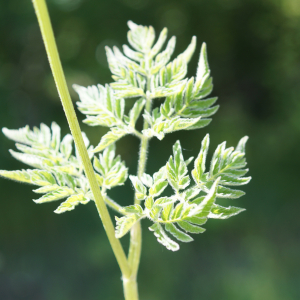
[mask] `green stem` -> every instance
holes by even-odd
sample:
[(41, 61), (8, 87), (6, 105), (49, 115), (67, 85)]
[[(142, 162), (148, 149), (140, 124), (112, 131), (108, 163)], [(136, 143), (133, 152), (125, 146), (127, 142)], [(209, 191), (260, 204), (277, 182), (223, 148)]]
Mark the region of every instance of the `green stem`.
[(137, 300), (139, 299), (138, 292), (138, 288), (136, 279), (129, 278), (129, 279), (123, 277), (123, 282), (124, 292), (125, 300)]
[[(137, 279), (137, 275), (140, 262), (141, 251), (142, 239), (141, 228), (141, 224), (139, 220), (132, 228), (130, 232), (130, 244), (128, 257), (128, 261), (132, 272), (130, 277), (127, 281), (123, 279), (124, 294), (130, 296), (130, 298), (124, 298), (127, 300), (138, 300)], [(137, 174), (139, 178), (142, 176), (145, 171), (147, 159), (147, 151), (149, 142), (149, 138), (143, 136), (141, 140), (141, 144), (140, 148), (138, 164), (138, 170)], [(151, 112), (152, 102), (150, 98), (146, 98), (146, 103), (145, 110), (150, 113)], [(145, 119), (144, 122), (143, 129), (148, 129), (149, 125)], [(135, 198), (135, 204), (139, 204), (141, 202)]]
[(131, 272), (125, 253), (119, 240), (115, 237), (114, 226), (113, 224), (97, 183), (91, 162), (88, 156), (87, 150), (84, 144), (80, 128), (73, 105), (68, 89), (59, 56), (51, 24), (50, 19), (45, 0), (33, 0), (33, 3), (38, 20), (49, 61), (58, 92), (67, 118), (71, 132), (73, 136), (75, 143), (83, 164), (85, 173), (89, 182), (95, 201), (96, 206), (115, 256), (122, 272), (123, 276), (128, 277)]
[(124, 211), (123, 207), (117, 203), (109, 197), (107, 195), (103, 195), (104, 200), (106, 204), (117, 212), (123, 215), (127, 214)]

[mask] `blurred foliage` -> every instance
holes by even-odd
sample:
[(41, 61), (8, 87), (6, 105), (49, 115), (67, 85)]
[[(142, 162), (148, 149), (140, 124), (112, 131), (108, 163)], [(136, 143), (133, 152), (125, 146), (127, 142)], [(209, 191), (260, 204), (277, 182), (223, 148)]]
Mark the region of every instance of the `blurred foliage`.
[[(167, 160), (171, 152), (171, 146), (179, 137), (186, 156), (197, 155), (203, 137), (208, 131), (211, 135), (211, 150), (225, 139), (231, 147), (244, 135), (250, 135), (247, 152), (252, 182), (245, 188), (246, 196), (229, 204), (247, 208), (246, 212), (225, 223), (216, 221), (207, 224), (208, 232), (196, 238), (194, 243), (182, 246), (178, 253), (171, 253), (158, 244), (148, 230), (144, 231), (143, 250), (139, 280), (141, 300), (190, 299), (284, 300), (300, 299), (300, 248), (298, 211), (300, 207), (298, 196), (300, 131), (300, 2), (296, 0), (189, 0), (185, 1), (171, 0), (48, 0), (49, 7), (61, 57), (69, 85), (76, 83), (82, 85), (111, 82), (103, 46), (121, 45), (126, 42), (126, 22), (130, 19), (139, 24), (152, 25), (158, 31), (165, 27), (178, 38), (177, 54), (184, 50), (193, 35), (198, 37), (197, 53), (202, 41), (206, 41), (215, 87), (213, 96), (218, 96), (221, 107), (210, 126), (199, 131), (169, 135), (162, 142), (152, 139), (147, 172), (152, 173)], [(93, 203), (65, 215), (54, 215), (46, 206), (38, 206), (31, 200), (34, 196), (28, 186), (1, 180), (0, 223), (0, 298), (6, 300), (95, 299), (100, 297), (107, 300), (122, 299), (120, 274)], [(52, 78), (31, 1), (0, 1), (0, 127), (17, 128), (55, 121), (61, 126), (64, 135), (68, 129)], [(136, 173), (136, 157), (139, 145), (135, 137), (128, 137), (119, 142), (118, 148), (131, 173)], [(0, 168), (10, 170), (24, 168), (8, 154), (8, 150), (14, 144), (0, 135)], [(119, 198), (124, 205), (132, 201), (133, 190), (128, 184), (115, 190), (114, 198)], [(95, 145), (105, 131), (81, 125)], [(192, 59), (189, 76), (196, 72), (197, 54)], [(198, 143), (192, 143), (194, 134), (199, 135)], [(54, 210), (57, 203), (48, 204)], [(72, 95), (75, 101), (77, 97), (73, 91)]]

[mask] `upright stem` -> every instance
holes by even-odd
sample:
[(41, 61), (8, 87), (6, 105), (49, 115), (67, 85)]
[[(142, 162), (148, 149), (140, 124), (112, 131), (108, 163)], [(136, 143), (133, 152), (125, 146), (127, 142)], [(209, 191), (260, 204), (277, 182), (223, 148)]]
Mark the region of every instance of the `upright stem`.
[[(127, 300), (138, 300), (137, 275), (140, 261), (142, 240), (141, 227), (140, 222), (137, 222), (132, 228), (130, 232), (130, 243), (128, 259), (129, 264), (132, 272), (130, 278), (123, 278), (123, 283), (125, 298)], [(138, 170), (137, 174), (139, 178), (142, 176), (145, 171), (147, 159), (147, 152), (149, 141), (147, 137), (143, 136), (141, 140), (141, 144), (140, 148), (138, 164)], [(151, 99), (147, 97), (145, 110), (150, 113), (152, 104)], [(149, 126), (145, 119), (144, 122), (143, 129), (147, 129)], [(135, 196), (135, 204), (139, 204), (140, 202)]]
[(123, 276), (129, 277), (131, 272), (125, 253), (119, 240), (115, 237), (114, 226), (111, 219), (97, 183), (91, 162), (88, 156), (87, 150), (84, 144), (80, 128), (73, 105), (68, 89), (59, 56), (46, 4), (44, 0), (33, 0), (33, 3), (38, 20), (44, 42), (50, 65), (59, 95), (68, 121), (70, 129), (83, 164), (84, 170), (90, 185), (91, 190), (93, 194), (96, 206), (115, 256), (122, 272)]

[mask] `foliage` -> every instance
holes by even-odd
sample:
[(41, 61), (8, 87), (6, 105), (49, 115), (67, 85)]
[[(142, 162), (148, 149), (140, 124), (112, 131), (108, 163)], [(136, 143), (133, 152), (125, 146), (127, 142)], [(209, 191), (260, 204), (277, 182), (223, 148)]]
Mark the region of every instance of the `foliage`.
[[(152, 178), (149, 174), (144, 174), (141, 179), (135, 176), (129, 176), (136, 191), (136, 197), (140, 200), (145, 200), (145, 207), (144, 212), (141, 206), (136, 204), (134, 207), (129, 207), (130, 214), (117, 219), (118, 233), (118, 238), (127, 233), (134, 223), (144, 217), (148, 218), (155, 223), (149, 229), (153, 231), (159, 242), (164, 245), (167, 249), (175, 251), (179, 249), (179, 245), (168, 237), (165, 230), (171, 234), (177, 240), (183, 242), (189, 242), (193, 240), (189, 233), (202, 233), (206, 230), (200, 226), (205, 224), (209, 218), (220, 219), (226, 219), (245, 210), (237, 207), (224, 207), (216, 204), (216, 198), (237, 198), (245, 194), (241, 191), (231, 189), (226, 186), (238, 186), (246, 184), (250, 181), (251, 177), (241, 177), (247, 173), (248, 169), (241, 169), (246, 165), (245, 158), (245, 147), (246, 137), (241, 140), (235, 150), (232, 148), (225, 149), (225, 142), (218, 146), (213, 156), (210, 167), (210, 171), (205, 173), (205, 164), (209, 141), (209, 134), (202, 140), (202, 146), (199, 154), (194, 164), (194, 169), (192, 170), (193, 184), (191, 184), (191, 179), (188, 173), (187, 165), (190, 161), (185, 161), (183, 157), (180, 143), (178, 140), (173, 147), (173, 155), (166, 164), (158, 172), (154, 173)], [(165, 189), (169, 185), (173, 188), (174, 194), (170, 196), (161, 196)]]
[[(236, 148), (226, 148), (226, 142), (219, 145), (214, 152), (208, 171), (206, 171), (209, 142), (209, 134), (203, 140), (199, 154), (195, 160), (191, 176), (188, 173), (188, 165), (193, 158), (184, 160), (180, 141), (176, 142), (173, 147), (173, 156), (152, 176), (144, 172), (139, 176), (129, 175), (135, 191), (135, 205), (122, 207), (108, 197), (107, 191), (116, 186), (124, 184), (128, 176), (128, 170), (120, 157), (115, 155), (115, 142), (128, 134), (133, 134), (143, 142), (155, 137), (162, 141), (166, 134), (181, 130), (192, 130), (207, 126), (218, 109), (216, 97), (208, 98), (213, 88), (207, 56), (206, 43), (202, 44), (196, 77), (186, 78), (188, 64), (196, 48), (196, 40), (194, 36), (190, 44), (184, 52), (172, 60), (176, 42), (175, 37), (171, 37), (162, 51), (167, 38), (167, 29), (163, 29), (155, 43), (155, 33), (153, 28), (137, 25), (129, 21), (128, 41), (131, 47), (124, 45), (123, 52), (116, 47), (106, 47), (107, 58), (114, 82), (109, 84), (86, 87), (74, 85), (74, 89), (79, 94), (78, 109), (86, 116), (85, 123), (91, 126), (104, 126), (109, 128), (108, 132), (102, 136), (98, 145), (94, 148), (90, 146), (87, 137), (83, 135), (99, 186), (107, 204), (123, 216), (116, 217), (116, 237), (121, 238), (141, 219), (148, 218), (154, 223), (149, 229), (153, 232), (159, 242), (172, 252), (179, 249), (178, 243), (169, 237), (184, 243), (194, 240), (189, 234), (205, 232), (203, 226), (209, 218), (226, 219), (245, 210), (237, 207), (223, 207), (216, 203), (217, 198), (230, 198), (235, 199), (241, 197), (245, 193), (232, 187), (247, 184), (251, 178), (243, 176), (247, 173), (245, 155), (245, 145), (248, 137), (242, 138)], [(77, 151), (73, 151), (73, 143), (72, 136), (68, 134), (61, 140), (59, 126), (53, 122), (50, 128), (44, 124), (32, 130), (27, 126), (18, 130), (3, 129), (3, 133), (15, 142), (19, 152), (9, 150), (14, 157), (35, 169), (16, 171), (0, 171), (1, 176), (14, 180), (40, 186), (33, 192), (45, 195), (33, 201), (43, 203), (67, 198), (54, 212), (61, 213), (75, 209), (75, 205), (88, 203), (93, 197)], [(125, 102), (127, 98), (136, 98), (133, 107), (125, 115)], [(137, 121), (140, 117), (144, 119), (144, 125), (142, 129), (137, 128)], [(167, 186), (172, 186), (173, 194), (167, 196), (165, 192)], [(159, 107), (151, 109), (152, 104), (163, 99)], [(103, 151), (97, 158), (94, 154)]]
[[(44, 203), (68, 198), (55, 210), (55, 213), (61, 213), (72, 210), (80, 203), (87, 204), (93, 197), (86, 177), (83, 173), (83, 166), (76, 150), (72, 156), (73, 144), (73, 137), (68, 133), (61, 141), (60, 132), (60, 127), (53, 121), (51, 128), (42, 123), (39, 129), (36, 127), (32, 130), (27, 126), (18, 130), (10, 130), (3, 127), (3, 132), (8, 138), (17, 142), (15, 147), (21, 152), (10, 151), (13, 157), (30, 166), (36, 168), (32, 170), (10, 171), (0, 171), (0, 175), (9, 179), (39, 186), (40, 187), (33, 192), (44, 195), (38, 199), (32, 200), (36, 203)], [(115, 158), (115, 153), (114, 146), (110, 146), (104, 151), (103, 155), (99, 155), (99, 160), (94, 156), (94, 165), (99, 185), (104, 193), (106, 189), (123, 184), (127, 177), (127, 169), (119, 157)], [(94, 154), (92, 145), (88, 149), (91, 160)], [(85, 134), (83, 134), (85, 145), (89, 147), (89, 141)]]

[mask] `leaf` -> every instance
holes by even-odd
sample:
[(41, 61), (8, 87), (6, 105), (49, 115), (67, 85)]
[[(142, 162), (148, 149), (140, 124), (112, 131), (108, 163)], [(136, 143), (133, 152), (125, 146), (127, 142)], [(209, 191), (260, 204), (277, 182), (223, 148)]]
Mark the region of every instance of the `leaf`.
[(61, 134), (61, 130), (59, 126), (54, 122), (51, 125), (52, 133), (51, 144), (51, 148), (55, 150), (57, 153), (59, 150), (60, 145), (61, 139), (60, 141)]
[(161, 86), (153, 86), (153, 83), (152, 86), (150, 96), (152, 99), (156, 98), (160, 98), (169, 96), (180, 92), (184, 86), (185, 82), (186, 81), (178, 81), (180, 82), (175, 81), (175, 82), (166, 83), (165, 85)]
[(188, 232), (197, 234), (205, 232), (205, 229), (201, 227), (197, 226), (185, 221), (179, 221), (178, 224), (181, 228)]
[(151, 50), (149, 54), (149, 57), (154, 57), (161, 49), (167, 38), (167, 28), (164, 28), (161, 32), (157, 41)]
[(59, 186), (56, 184), (52, 184), (54, 185), (50, 185), (42, 186), (42, 187), (35, 190), (32, 191), (36, 193), (40, 193), (42, 194), (46, 193), (59, 189)]
[[(179, 55), (176, 59), (171, 62), (165, 67), (161, 68), (159, 74), (159, 86), (161, 87), (165, 87), (171, 84), (172, 83), (177, 82), (181, 80), (186, 76), (187, 70), (187, 63), (183, 55)], [(178, 89), (180, 86), (179, 84)]]
[(197, 39), (195, 35), (194, 37), (193, 35), (192, 40), (190, 44), (187, 48), (182, 54), (182, 55), (187, 63), (189, 62), (195, 50), (196, 46), (196, 41)]
[(72, 148), (73, 138), (71, 134), (67, 134), (62, 140), (61, 144), (60, 145), (60, 150), (62, 154), (67, 158), (65, 159), (69, 159), (70, 156), (72, 152), (73, 146)]
[(223, 185), (235, 186), (244, 185), (250, 182), (251, 178), (252, 177), (240, 177), (238, 178), (234, 176), (231, 176), (223, 174), (221, 177), (221, 182), (219, 182)]
[(143, 60), (144, 56), (142, 53), (135, 51), (134, 51), (126, 45), (123, 45), (123, 50), (125, 55), (131, 59), (135, 60), (135, 61), (139, 62)]
[(241, 191), (228, 188), (223, 186), (238, 186), (247, 184), (251, 179), (251, 177), (241, 177), (248, 172), (248, 169), (241, 169), (246, 166), (245, 153), (245, 144), (247, 140), (247, 136), (239, 141), (238, 147), (242, 152), (236, 150), (232, 147), (226, 149), (226, 142), (221, 143), (216, 149), (212, 158), (209, 172), (205, 173), (205, 162), (204, 157), (206, 158), (206, 154), (204, 155), (204, 142), (203, 140), (201, 150), (195, 162), (195, 167), (192, 172), (193, 178), (196, 184), (206, 192), (210, 189), (214, 180), (218, 177), (220, 177), (219, 186), (217, 192), (217, 197), (224, 198), (230, 198), (234, 199), (243, 196), (245, 193)]
[(43, 157), (38, 156), (34, 155), (21, 153), (13, 151), (14, 150), (9, 150), (9, 151), (14, 158), (30, 166), (41, 169), (44, 169), (48, 167), (54, 166), (53, 162), (50, 160)]
[(210, 124), (211, 120), (212, 119), (201, 119), (192, 125), (186, 128), (186, 130), (190, 130), (199, 129), (204, 127)]
[(137, 204), (132, 205), (128, 206), (127, 206), (123, 208), (125, 213), (127, 213), (142, 214), (143, 212), (143, 210), (141, 206)]
[(149, 230), (154, 232), (154, 234), (157, 238), (158, 242), (165, 246), (168, 250), (176, 251), (179, 250), (179, 245), (168, 237), (162, 227), (158, 223), (154, 223), (150, 228), (149, 226)]
[(152, 196), (148, 196), (145, 201), (145, 206), (149, 211), (153, 208), (154, 202), (153, 198)]
[(197, 196), (200, 193), (201, 189), (199, 188), (196, 187), (198, 186), (194, 186), (190, 188), (189, 188), (186, 190), (180, 195), (183, 200), (186, 201), (190, 200)]
[(86, 204), (91, 200), (84, 196), (84, 194), (80, 193), (82, 194), (78, 194), (70, 196), (67, 200), (60, 204), (60, 205), (54, 212), (58, 214), (65, 213), (63, 212), (74, 210), (76, 205), (77, 206), (80, 202), (82, 204)]
[(145, 173), (144, 173), (141, 178), (141, 180), (145, 186), (146, 185), (147, 187), (151, 187), (153, 184), (153, 180), (151, 176)]
[(192, 171), (192, 175), (194, 179), (195, 182), (198, 183), (200, 182), (205, 171), (205, 166), (207, 154), (209, 146), (209, 135), (207, 134), (203, 140), (201, 145), (201, 149), (198, 156), (195, 161), (194, 164), (194, 168)]
[(171, 118), (171, 122), (167, 123), (168, 125), (165, 126), (164, 133), (168, 133), (185, 129), (187, 129), (195, 124), (200, 121), (200, 117), (198, 118), (193, 119), (191, 118), (183, 118), (177, 117), (172, 120)]
[(160, 69), (168, 63), (174, 51), (176, 42), (176, 38), (173, 36), (169, 41), (167, 45), (165, 50), (157, 55), (154, 61), (154, 63), (150, 71), (150, 75), (154, 75), (159, 72)]
[(167, 205), (163, 208), (161, 215), (162, 220), (165, 221), (169, 220), (170, 217), (173, 210), (173, 203), (171, 203)]
[(93, 151), (93, 152), (97, 152), (101, 151), (107, 147), (108, 146), (115, 142), (128, 133), (124, 128), (113, 127), (110, 131), (103, 136), (102, 137), (99, 144), (97, 145)]
[(95, 169), (102, 176), (99, 180), (100, 185), (108, 189), (118, 185), (122, 185), (126, 180), (128, 176), (128, 168), (126, 168), (125, 163), (121, 161), (120, 156), (115, 157), (115, 146), (116, 145), (112, 144), (104, 150), (103, 154), (99, 154), (99, 160), (96, 156), (94, 159), (93, 165)]
[(130, 126), (134, 128), (137, 120), (144, 106), (146, 101), (143, 99), (139, 99), (141, 100), (136, 101), (133, 107), (130, 111), (129, 114), (129, 122)]
[(10, 171), (0, 170), (0, 176), (3, 177), (13, 180), (31, 184), (42, 186), (46, 186), (56, 184), (55, 178), (53, 176), (50, 172), (39, 170), (30, 170), (14, 171)]
[(117, 223), (116, 225), (115, 234), (116, 238), (120, 238), (124, 236), (132, 227), (136, 222), (142, 218), (143, 217), (139, 214), (130, 214), (120, 218), (116, 217), (115, 218)]
[(151, 48), (153, 44), (155, 37), (155, 35), (153, 27), (151, 26), (148, 27), (139, 25), (136, 24), (131, 21), (128, 21), (128, 25), (130, 29), (128, 33), (128, 40), (132, 47), (139, 51), (144, 53), (148, 52)]
[[(189, 223), (193, 223), (191, 225), (195, 224), (196, 225), (202, 225), (206, 223), (207, 219), (206, 217), (201, 217), (193, 216), (191, 217), (184, 217), (184, 221)], [(198, 228), (194, 229), (197, 230), (197, 229)]]
[(159, 206), (154, 205), (154, 207), (153, 205), (148, 215), (150, 219), (152, 219), (153, 222), (156, 222), (157, 221), (162, 210), (162, 208), (163, 207)]
[(194, 239), (187, 234), (183, 232), (176, 228), (174, 224), (170, 223), (169, 223), (165, 225), (166, 230), (170, 233), (178, 240), (184, 242), (190, 242)]
[(235, 199), (239, 198), (244, 195), (245, 195), (245, 192), (238, 190), (236, 190), (228, 188), (221, 186), (218, 187), (217, 197), (222, 198), (228, 198)]
[(139, 200), (144, 200), (146, 198), (147, 194), (147, 190), (146, 188), (141, 181), (137, 176), (130, 175), (129, 177), (132, 183), (135, 190), (135, 197)]
[(197, 215), (197, 217), (207, 217), (209, 214), (211, 210), (216, 199), (218, 189), (218, 185), (220, 180), (220, 176), (213, 184), (209, 192), (205, 197), (202, 202), (189, 212), (189, 216), (192, 216)]
[(73, 189), (66, 187), (59, 187), (59, 188), (46, 194), (45, 195), (38, 199), (33, 200), (34, 202), (39, 204), (43, 203), (48, 202), (59, 200), (67, 197), (73, 194), (75, 194), (74, 193)]
[(173, 148), (173, 152), (174, 158), (171, 156), (166, 166), (167, 174), (167, 178), (170, 185), (177, 191), (183, 189), (189, 185), (190, 181), (189, 177), (190, 176), (186, 175), (188, 171), (185, 162), (183, 158), (181, 146), (179, 141), (178, 141), (174, 144)]
[(30, 135), (30, 130), (28, 125), (24, 127), (17, 130), (11, 130), (7, 128), (3, 128), (2, 131), (6, 137), (16, 142), (22, 143), (23, 144), (32, 145), (32, 141), (28, 138), (29, 133)]
[(125, 105), (124, 99), (116, 99), (115, 94), (111, 88), (107, 84), (105, 87), (101, 85), (95, 86), (90, 86), (86, 88), (78, 85), (73, 85), (74, 90), (78, 93), (80, 100), (77, 104), (78, 108), (82, 113), (87, 115), (87, 118), (83, 121), (87, 124), (91, 126), (106, 126), (110, 127), (120, 125), (124, 125), (123, 120)]
[(215, 204), (214, 205), (209, 215), (208, 214), (208, 218), (221, 219), (227, 219), (240, 213), (241, 212), (245, 211), (245, 209), (236, 207), (230, 207), (232, 206), (227, 207), (223, 207), (219, 205)]
[(156, 197), (160, 195), (165, 189), (168, 185), (168, 182), (164, 180), (159, 181), (155, 182), (153, 186), (149, 189), (149, 194), (153, 196), (154, 197)]
[(154, 204), (155, 205), (157, 206), (164, 207), (168, 206), (176, 201), (176, 198), (164, 197), (160, 197), (162, 198), (157, 199)]
[(246, 136), (242, 138), (239, 142), (236, 148), (236, 152), (237, 151), (244, 153), (245, 153), (245, 148), (246, 142), (247, 142), (249, 137), (247, 136)]
[(210, 73), (209, 64), (208, 66), (206, 43), (203, 43), (201, 48), (200, 57), (198, 64), (198, 67), (196, 77), (196, 81), (198, 81), (204, 78), (205, 75)]
[(112, 83), (111, 85), (116, 91), (116, 97), (121, 98), (131, 98), (135, 97), (144, 96), (144, 92), (143, 89), (136, 87), (135, 87), (131, 85), (126, 82), (125, 81), (123, 85), (121, 85), (118, 83)]

